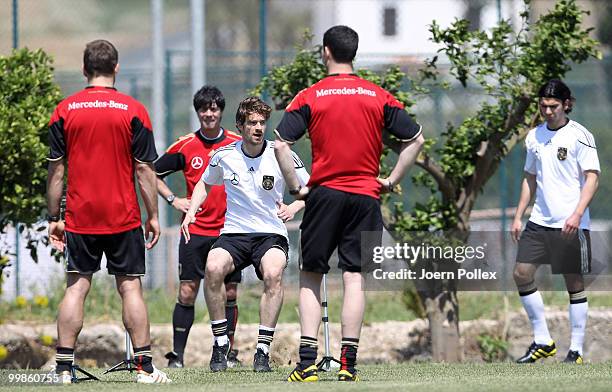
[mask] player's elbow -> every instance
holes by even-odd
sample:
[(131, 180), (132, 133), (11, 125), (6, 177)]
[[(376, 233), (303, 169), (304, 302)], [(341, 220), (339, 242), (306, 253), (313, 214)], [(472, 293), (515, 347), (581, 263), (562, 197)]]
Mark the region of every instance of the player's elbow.
[(149, 162), (144, 162), (136, 161), (135, 168), (135, 170), (136, 176), (140, 178), (152, 175), (157, 179), (154, 168), (153, 169), (153, 164)]
[(422, 133), (416, 137), (416, 138), (409, 141), (403, 143), (403, 148), (409, 147), (413, 150), (421, 151), (422, 150), (425, 143), (425, 138), (424, 138)]
[(48, 176), (51, 178), (58, 178), (63, 179), (64, 174), (65, 170), (65, 163), (63, 159), (59, 159), (61, 160), (53, 161), (49, 161), (48, 166)]
[(422, 133), (418, 135), (418, 136), (414, 141), (415, 145), (419, 148), (420, 151), (422, 149), (425, 143), (425, 139)]
[(277, 138), (274, 143), (274, 147), (275, 153), (285, 153), (289, 152), (290, 148), (289, 144), (286, 142)]
[(594, 191), (595, 191), (598, 189), (599, 183), (599, 172), (597, 171), (592, 171), (588, 173), (591, 180)]

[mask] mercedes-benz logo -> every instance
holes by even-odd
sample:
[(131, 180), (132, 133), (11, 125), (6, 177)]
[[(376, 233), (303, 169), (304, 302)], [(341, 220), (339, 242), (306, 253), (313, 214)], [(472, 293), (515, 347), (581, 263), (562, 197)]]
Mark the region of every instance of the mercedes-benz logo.
[(233, 172), (230, 176), (230, 183), (233, 185), (238, 185), (240, 179), (239, 178), (238, 174), (234, 173)]
[(191, 163), (192, 168), (196, 170), (202, 168), (203, 164), (204, 163), (202, 158), (198, 156), (196, 156), (192, 158)]

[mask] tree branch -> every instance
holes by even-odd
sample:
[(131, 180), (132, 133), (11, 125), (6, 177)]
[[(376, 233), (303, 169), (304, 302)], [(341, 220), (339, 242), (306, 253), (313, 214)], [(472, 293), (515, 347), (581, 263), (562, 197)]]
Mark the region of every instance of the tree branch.
[(435, 180), (442, 195), (444, 202), (450, 202), (455, 200), (455, 186), (446, 176), (441, 167), (431, 158), (427, 154), (421, 153), (417, 159), (416, 164), (427, 172)]
[(505, 142), (505, 147), (508, 152), (517, 145), (521, 141), (525, 138), (528, 132), (535, 127), (539, 119), (539, 113), (533, 114), (533, 116), (528, 126), (521, 129)]
[[(430, 157), (426, 153), (421, 153), (415, 163), (418, 166), (425, 170), (436, 182), (445, 202), (449, 202), (455, 200), (455, 188), (451, 181), (446, 176), (441, 167)], [(391, 138), (388, 132), (383, 132), (383, 143), (398, 155), (401, 150), (401, 142), (396, 139)]]
[(517, 137), (513, 136), (504, 143), (503, 140), (507, 134), (524, 121), (525, 114), (534, 99), (528, 95), (524, 94), (518, 100), (512, 112), (505, 121), (503, 131), (495, 133), (490, 137), (485, 149), (481, 154), (477, 156), (474, 173), (467, 182), (466, 186), (457, 199), (457, 207), (460, 216), (464, 216), (468, 217), (474, 204), (477, 195), (497, 169), (501, 160), (505, 156), (507, 151), (510, 151), (508, 144), (509, 142), (511, 147), (524, 137), (527, 130), (521, 131)]

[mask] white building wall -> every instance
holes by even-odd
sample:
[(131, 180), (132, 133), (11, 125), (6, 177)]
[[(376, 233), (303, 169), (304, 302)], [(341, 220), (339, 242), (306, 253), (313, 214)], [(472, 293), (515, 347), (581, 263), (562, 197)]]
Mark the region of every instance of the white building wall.
[[(314, 42), (321, 43), (323, 34), (329, 27), (340, 24), (348, 26), (356, 30), (360, 37), (359, 54), (386, 54), (398, 56), (414, 55), (425, 56), (437, 51), (440, 47), (430, 41), (431, 34), (428, 29), (434, 19), (441, 27), (448, 27), (455, 19), (463, 17), (465, 10), (465, 3), (461, 0), (316, 0), (314, 6), (313, 31), (315, 35)], [(383, 36), (383, 11), (385, 7), (395, 7), (397, 11), (397, 34), (393, 36)], [(510, 19), (515, 26), (519, 21), (522, 1), (518, 0), (502, 0), (502, 18)], [(498, 17), (496, 1), (492, 0), (483, 10), (481, 20), (482, 28), (489, 28), (495, 25)]]

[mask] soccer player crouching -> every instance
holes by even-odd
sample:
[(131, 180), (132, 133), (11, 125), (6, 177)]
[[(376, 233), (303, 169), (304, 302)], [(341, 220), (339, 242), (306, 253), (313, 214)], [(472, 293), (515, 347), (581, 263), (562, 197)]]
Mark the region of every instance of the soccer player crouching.
[[(296, 201), (287, 206), (282, 203), (285, 182), (274, 155), (274, 142), (264, 140), (266, 125), (272, 109), (257, 97), (248, 97), (240, 103), (236, 116), (237, 129), (241, 132), (243, 140), (218, 149), (211, 158), (208, 166), (193, 192), (191, 205), (181, 226), (186, 242), (190, 239), (189, 228), (199, 207), (205, 199), (212, 185), (225, 184), (227, 203), (224, 227), (219, 238), (212, 247), (207, 260), (205, 272), (205, 298), (209, 312), (214, 339), (210, 368), (214, 372), (226, 370), (229, 345), (224, 308), (225, 299), (224, 280), (227, 275), (237, 270), (241, 270), (252, 264), (259, 279), (264, 281), (264, 290), (260, 304), (260, 322), (256, 352), (254, 356), (254, 372), (270, 372), (269, 351), (283, 298), (282, 275), (288, 260), (288, 248), (287, 231), (284, 222), (293, 218), (296, 213), (304, 207), (304, 201)], [(293, 153), (293, 160), (300, 182), (304, 185), (308, 182), (309, 176), (298, 156)]]

